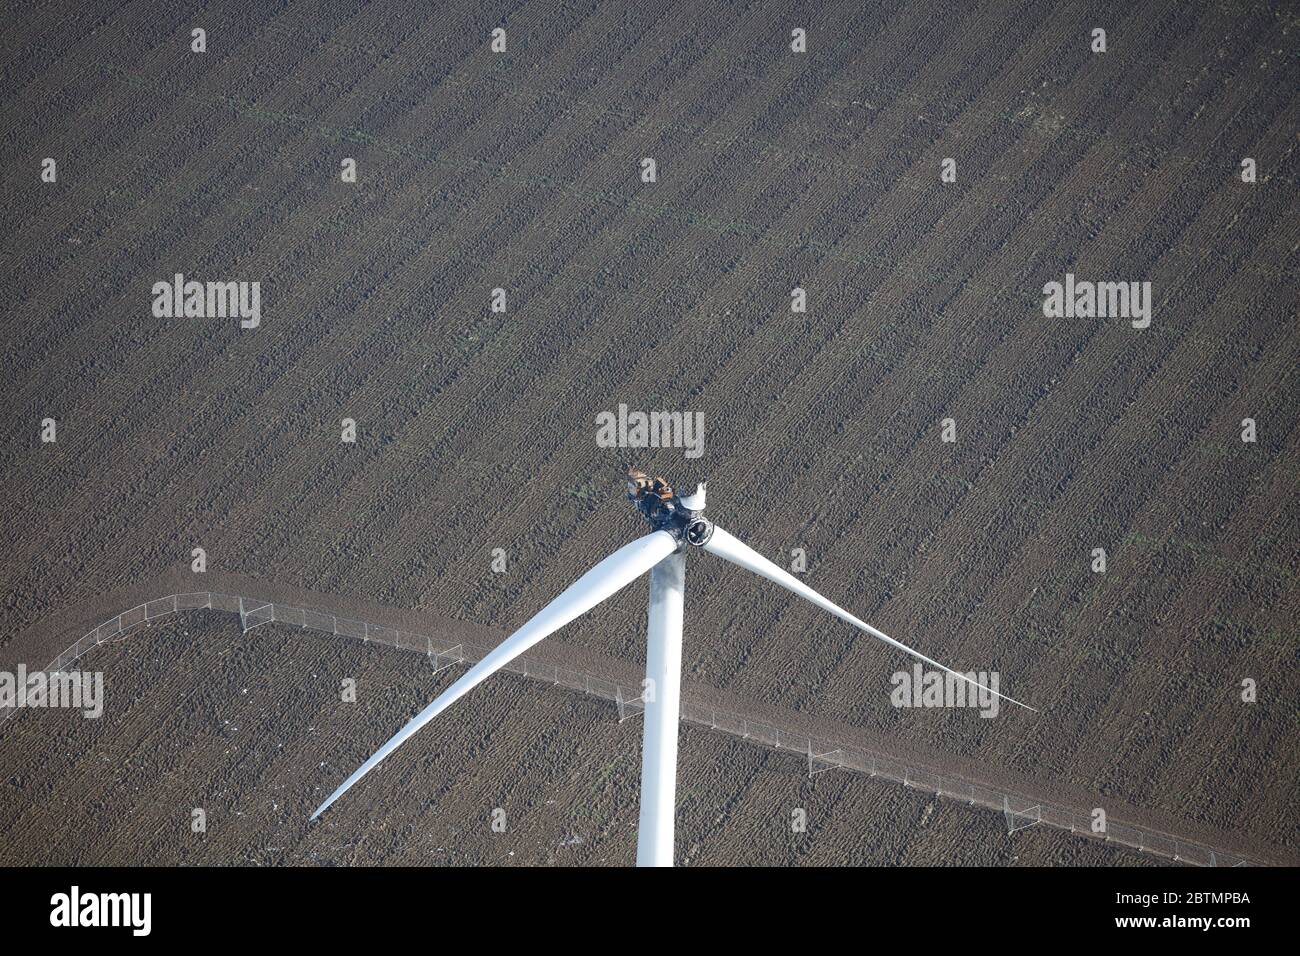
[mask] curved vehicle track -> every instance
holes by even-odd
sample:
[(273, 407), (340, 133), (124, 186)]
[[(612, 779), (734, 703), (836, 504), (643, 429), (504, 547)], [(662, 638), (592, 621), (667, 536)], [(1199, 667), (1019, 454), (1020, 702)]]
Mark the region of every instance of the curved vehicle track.
[[(1086, 836), (1090, 807), (1106, 806), (1113, 840), (1183, 862), (1195, 861), (1203, 865), (1294, 864), (1285, 853), (1234, 834), (1208, 833), (1138, 808), (1069, 791), (983, 766), (979, 771), (953, 756), (920, 751), (842, 725), (740, 699), (719, 690), (688, 682), (683, 719), (771, 747), (809, 755), (808, 771), (855, 770), (955, 799), (990, 806), (992, 794), (1002, 795), (1010, 826), (1060, 825)], [(65, 668), (94, 650), (96, 644), (179, 611), (220, 610), (239, 615), (248, 628), (271, 625), (323, 629), (333, 618), (334, 632), (419, 653), (423, 648), (439, 668), (478, 658), (505, 637), (505, 633), (450, 619), (223, 573), (169, 575), (68, 609), (0, 649), (0, 670)], [(638, 673), (625, 662), (583, 653), (552, 637), (509, 669), (529, 677), (617, 701), (621, 717), (639, 682)], [(165, 590), (199, 584), (211, 587), (207, 603), (176, 601), (178, 596), (200, 599), (203, 592)], [(100, 621), (70, 648), (68, 638), (89, 620)], [(269, 604), (293, 610), (288, 618), (270, 616)], [(1053, 813), (1067, 814), (1053, 821), (1042, 808), (1059, 803)], [(0, 740), (5, 720), (21, 713), (14, 709), (0, 715)], [(143, 612), (122, 624), (129, 608)], [(101, 623), (123, 615), (114, 628)], [(847, 749), (858, 754), (851, 763), (845, 760)], [(1134, 827), (1141, 831), (1136, 838), (1127, 834)], [(352, 626), (339, 629), (339, 618)]]

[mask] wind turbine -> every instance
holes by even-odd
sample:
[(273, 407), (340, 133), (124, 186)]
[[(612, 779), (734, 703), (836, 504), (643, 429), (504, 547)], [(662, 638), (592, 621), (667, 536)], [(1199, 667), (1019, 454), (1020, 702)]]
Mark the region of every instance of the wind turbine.
[(340, 785), (310, 817), (314, 820), (419, 729), (507, 663), (649, 571), (650, 575), (646, 682), (644, 691), (642, 775), (637, 857), (637, 866), (671, 866), (673, 862), (676, 769), (680, 700), (685, 554), (692, 547), (710, 552), (782, 586), (868, 634), (955, 677), (1026, 709), (1035, 710), (927, 657), (858, 619), (702, 516), (707, 491), (702, 483), (692, 496), (676, 496), (664, 481), (629, 471), (629, 495), (652, 527), (651, 533), (629, 543), (601, 561), (466, 672), (397, 733)]

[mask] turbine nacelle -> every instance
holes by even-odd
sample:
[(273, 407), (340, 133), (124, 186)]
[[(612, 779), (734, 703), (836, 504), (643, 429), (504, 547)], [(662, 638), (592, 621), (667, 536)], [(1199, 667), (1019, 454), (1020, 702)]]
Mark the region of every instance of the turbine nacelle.
[(666, 531), (681, 543), (703, 548), (713, 534), (713, 524), (702, 516), (706, 501), (706, 482), (699, 483), (694, 493), (689, 495), (677, 495), (667, 481), (660, 477), (652, 478), (633, 468), (628, 469), (628, 495), (654, 531)]
[(698, 513), (704, 510), (706, 503), (706, 482), (700, 482), (697, 486), (696, 490), (693, 494), (684, 496), (678, 496), (683, 507), (690, 511)]

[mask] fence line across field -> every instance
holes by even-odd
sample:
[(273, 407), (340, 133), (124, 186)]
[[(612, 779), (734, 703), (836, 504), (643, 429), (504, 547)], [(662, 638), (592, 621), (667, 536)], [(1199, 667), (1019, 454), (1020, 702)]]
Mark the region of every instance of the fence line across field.
[[(1252, 866), (1252, 861), (1181, 837), (1109, 820), (1103, 833), (1093, 832), (1091, 812), (1052, 805), (1021, 795), (989, 788), (955, 775), (945, 775), (905, 764), (889, 757), (701, 704), (683, 697), (680, 719), (806, 759), (808, 776), (839, 769), (896, 782), (919, 791), (1003, 813), (1009, 833), (1035, 825), (1053, 826), (1080, 836), (1134, 848), (1181, 862), (1203, 866)], [(492, 648), (470, 643), (444, 644), (429, 636), (318, 611), (245, 596), (208, 592), (187, 592), (146, 601), (97, 626), (50, 662), (43, 670), (49, 675), (60, 673), (93, 648), (145, 624), (176, 613), (208, 609), (239, 614), (243, 632), (273, 622), (422, 653), (436, 670), (482, 659)], [(641, 688), (629, 689), (611, 680), (538, 661), (523, 653), (503, 669), (616, 703), (620, 720), (642, 713)], [(16, 704), (0, 708), (0, 725), (15, 715), (21, 708)]]

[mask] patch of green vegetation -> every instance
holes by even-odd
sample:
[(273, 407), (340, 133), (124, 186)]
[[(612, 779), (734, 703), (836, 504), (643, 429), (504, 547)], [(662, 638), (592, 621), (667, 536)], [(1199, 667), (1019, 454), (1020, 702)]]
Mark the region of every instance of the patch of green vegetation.
[(581, 485), (564, 489), (566, 494), (588, 504), (593, 504), (607, 498), (607, 493), (602, 489), (598, 488), (594, 479), (590, 479)]

